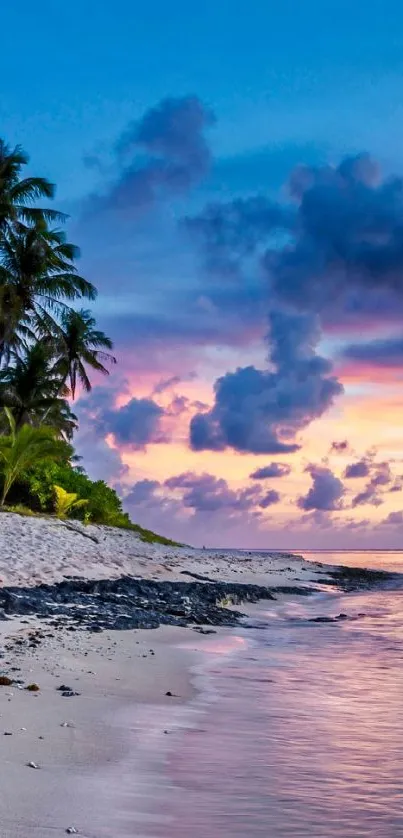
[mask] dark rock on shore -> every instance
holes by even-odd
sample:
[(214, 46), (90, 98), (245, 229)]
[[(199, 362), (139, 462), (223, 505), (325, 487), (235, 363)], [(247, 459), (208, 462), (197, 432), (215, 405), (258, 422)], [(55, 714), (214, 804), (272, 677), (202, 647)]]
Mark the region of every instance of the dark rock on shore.
[(321, 584), (331, 585), (335, 585), (344, 591), (366, 590), (376, 587), (392, 587), (400, 588), (403, 584), (403, 574), (378, 570), (374, 570), (352, 567), (340, 566), (335, 569), (329, 569), (328, 578), (321, 579)]
[(33, 588), (0, 588), (0, 614), (2, 609), (7, 616), (36, 615), (44, 619), (50, 619), (55, 628), (76, 626), (94, 632), (99, 632), (108, 629), (122, 630), (140, 628), (155, 628), (163, 624), (186, 626), (191, 625), (235, 625), (243, 615), (238, 611), (223, 606), (237, 605), (246, 602), (256, 602), (262, 599), (274, 599), (271, 589), (256, 585), (216, 582), (203, 583), (199, 581), (185, 582), (157, 581), (126, 577), (112, 580), (85, 580), (69, 579), (54, 585), (40, 585)]
[[(15, 616), (34, 615), (49, 622), (54, 629), (87, 630), (96, 633), (106, 630), (151, 629), (164, 624), (199, 627), (206, 626), (235, 626), (244, 615), (233, 607), (247, 602), (255, 603), (261, 600), (274, 600), (276, 594), (307, 596), (319, 588), (287, 585), (270, 588), (257, 585), (214, 581), (206, 578), (189, 581), (159, 581), (127, 576), (111, 580), (91, 580), (68, 578), (57, 584), (32, 587), (0, 587), (0, 620)], [(321, 584), (335, 585), (346, 591), (402, 583), (403, 575), (353, 568), (329, 568), (328, 577), (321, 580)], [(37, 629), (30, 631), (27, 639), (18, 638), (14, 643), (36, 648), (46, 635)], [(325, 618), (318, 617), (316, 621), (325, 623)]]

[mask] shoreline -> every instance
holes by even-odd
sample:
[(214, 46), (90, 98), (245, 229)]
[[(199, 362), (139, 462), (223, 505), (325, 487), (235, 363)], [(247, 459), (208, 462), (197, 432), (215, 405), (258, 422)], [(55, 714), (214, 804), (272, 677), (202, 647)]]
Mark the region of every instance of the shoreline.
[[(3, 838), (42, 838), (65, 834), (70, 827), (86, 838), (132, 838), (134, 829), (145, 837), (155, 814), (155, 796), (163, 797), (168, 784), (163, 770), (176, 739), (175, 733), (196, 723), (206, 698), (206, 655), (230, 655), (245, 642), (244, 630), (259, 608), (254, 604), (266, 598), (272, 608), (315, 591), (326, 597), (334, 591), (360, 590), (390, 581), (394, 575), (311, 563), (296, 555), (269, 552), (250, 555), (242, 551), (212, 551), (144, 544), (137, 536), (101, 527), (72, 532), (59, 521), (27, 520), (8, 515), (8, 530), (0, 532), (0, 579), (0, 615), (1, 674), (15, 683), (0, 687), (0, 734), (3, 738), (3, 750), (0, 813)], [(39, 691), (27, 691), (29, 685), (38, 684)], [(17, 544), (23, 522), (24, 538)], [(91, 561), (100, 550), (99, 564)]]
[[(39, 693), (30, 693), (15, 686), (0, 688), (0, 733), (3, 737), (1, 800), (2, 835), (7, 838), (64, 834), (69, 827), (90, 838), (130, 838), (137, 820), (151, 818), (156, 782), (164, 783), (163, 766), (177, 731), (191, 726), (205, 698), (200, 689), (200, 671), (206, 654), (231, 654), (231, 634), (225, 629), (213, 637), (203, 638), (188, 629), (165, 627), (159, 629), (106, 633), (99, 635), (82, 634), (78, 646), (66, 632), (63, 642), (46, 640), (36, 649), (25, 648), (18, 659), (19, 671), (14, 674), (26, 683), (34, 681), (41, 687)], [(13, 626), (12, 636), (22, 636), (38, 623), (34, 620), (29, 627), (13, 621), (6, 628)], [(64, 698), (58, 689), (62, 683), (81, 694)], [(36, 770), (28, 766), (31, 761), (40, 767)]]
[[(1, 816), (3, 838), (26, 838), (27, 834), (41, 838), (65, 833), (70, 827), (86, 838), (132, 838), (134, 833), (146, 838), (153, 824), (161, 829), (161, 812), (170, 788), (166, 767), (179, 735), (200, 723), (203, 712), (216, 700), (209, 673), (216, 659), (227, 659), (248, 645), (247, 632), (255, 617), (262, 613), (262, 603), (249, 605), (244, 620), (236, 627), (220, 627), (210, 636), (200, 636), (190, 628), (167, 626), (156, 629), (92, 633), (64, 631), (56, 638), (45, 638), (38, 647), (25, 644), (15, 662), (20, 668), (15, 677), (40, 684), (40, 693), (32, 693), (13, 687), (0, 689), (0, 735), (4, 735)], [(6, 636), (23, 637), (43, 629), (44, 623), (33, 618), (28, 625), (19, 619), (0, 624), (3, 644)], [(267, 604), (270, 610), (279, 610), (290, 602), (302, 601), (295, 595), (289, 594)], [(317, 592), (318, 604), (345, 592), (326, 589)], [(57, 688), (63, 684), (82, 694), (64, 698)], [(41, 766), (38, 771), (27, 766), (31, 760)], [(13, 640), (10, 661), (18, 647)]]

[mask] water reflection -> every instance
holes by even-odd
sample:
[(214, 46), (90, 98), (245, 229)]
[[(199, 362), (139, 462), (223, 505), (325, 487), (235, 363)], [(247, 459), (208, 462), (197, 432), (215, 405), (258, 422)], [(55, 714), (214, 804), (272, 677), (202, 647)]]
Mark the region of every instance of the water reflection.
[(403, 572), (403, 551), (398, 550), (380, 551), (339, 551), (323, 550), (321, 551), (303, 551), (302, 555), (308, 560), (313, 561), (321, 562), (325, 564), (333, 564), (384, 570), (394, 572)]
[[(402, 788), (403, 784), (403, 593), (384, 591), (286, 604), (282, 610), (266, 612), (267, 629), (246, 632), (253, 644), (225, 664), (215, 664), (214, 685), (220, 696), (195, 729), (184, 731), (169, 759), (168, 772), (172, 783), (164, 802), (165, 823), (162, 832), (152, 832), (165, 838), (246, 838), (294, 836), (319, 838), (392, 838), (403, 834)], [(351, 618), (363, 613), (367, 616), (338, 623), (310, 623), (309, 618), (315, 614), (334, 615), (344, 610)]]

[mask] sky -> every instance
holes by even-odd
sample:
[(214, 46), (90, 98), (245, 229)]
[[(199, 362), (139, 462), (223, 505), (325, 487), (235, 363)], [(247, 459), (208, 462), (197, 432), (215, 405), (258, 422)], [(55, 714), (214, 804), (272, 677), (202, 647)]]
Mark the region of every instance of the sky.
[(344, 0), (285, 0), (281, 3), (205, 2), (197, 9), (188, 3), (70, 0), (69, 4), (21, 1), (2, 10), (2, 24), (11, 37), (3, 39), (0, 61), (3, 85), (0, 101), (1, 135), (11, 144), (20, 143), (30, 154), (30, 172), (46, 176), (57, 184), (57, 207), (69, 213), (68, 234), (81, 248), (80, 272), (99, 287), (94, 311), (100, 326), (113, 338), (118, 362), (108, 378), (94, 378), (94, 391), (74, 404), (81, 423), (75, 444), (91, 477), (115, 485), (134, 521), (187, 543), (217, 547), (319, 549), (399, 548), (403, 533), (403, 327), (403, 164), (402, 137), (403, 5), (395, 0), (351, 4)]

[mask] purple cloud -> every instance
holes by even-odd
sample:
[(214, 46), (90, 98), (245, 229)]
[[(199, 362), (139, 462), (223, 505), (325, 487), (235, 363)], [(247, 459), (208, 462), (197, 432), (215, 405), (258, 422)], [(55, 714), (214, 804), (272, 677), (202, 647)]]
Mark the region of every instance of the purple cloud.
[(165, 480), (164, 486), (169, 489), (182, 491), (182, 502), (185, 507), (191, 508), (196, 512), (216, 512), (223, 509), (235, 512), (247, 511), (255, 508), (260, 499), (260, 492), (257, 486), (236, 491), (230, 489), (226, 480), (222, 478), (217, 478), (211, 474), (205, 473), (198, 475), (192, 472), (186, 472)]
[(259, 502), (259, 508), (265, 509), (272, 505), (277, 504), (280, 500), (280, 494), (275, 490), (269, 490)]
[[(108, 434), (112, 434), (117, 442), (135, 449), (142, 450), (150, 443), (158, 443), (167, 441), (162, 429), (161, 421), (165, 414), (164, 410), (153, 400), (149, 398), (132, 398), (124, 405), (120, 407), (113, 406), (119, 392), (120, 387), (110, 388), (101, 386), (94, 388), (89, 395), (80, 399), (77, 405), (78, 417), (85, 419), (87, 425), (98, 439), (104, 439)], [(127, 385), (124, 381), (121, 385), (123, 393)]]
[(130, 212), (146, 209), (169, 195), (180, 195), (185, 193), (205, 176), (210, 168), (211, 156), (204, 133), (215, 121), (214, 114), (195, 96), (188, 96), (164, 99), (156, 106), (148, 110), (140, 120), (131, 123), (116, 143), (115, 150), (119, 171), (117, 176), (102, 193), (91, 197), (88, 209), (90, 213), (108, 210)]
[(350, 445), (349, 447), (349, 443), (346, 439), (341, 441), (333, 441), (330, 449), (330, 453), (334, 453), (341, 454), (346, 453), (349, 451)]
[(353, 361), (357, 361), (363, 363), (376, 367), (381, 367), (400, 368), (403, 363), (403, 338), (398, 337), (372, 340), (368, 342), (351, 344), (343, 350), (343, 357)]
[(403, 525), (403, 511), (396, 511), (390, 513), (381, 523), (382, 526), (399, 526), (399, 527)]
[(365, 477), (369, 475), (372, 464), (370, 460), (365, 458), (353, 463), (349, 464), (346, 468), (344, 472), (344, 478), (352, 479)]
[(276, 478), (280, 477), (287, 476), (291, 473), (291, 468), (288, 464), (282, 463), (273, 462), (266, 466), (258, 469), (253, 472), (250, 476), (251, 479), (258, 480), (262, 480), (270, 478)]
[(190, 425), (190, 442), (193, 450), (224, 450), (227, 446), (239, 451), (255, 453), (283, 453), (297, 451), (299, 446), (295, 439), (296, 433), (325, 412), (332, 404), (337, 395), (343, 393), (343, 387), (331, 373), (332, 367), (330, 362), (316, 353), (315, 348), (320, 336), (317, 320), (309, 315), (288, 314), (282, 311), (273, 311), (270, 315), (270, 332), (269, 337), (270, 359), (275, 371), (261, 371), (252, 366), (241, 368), (218, 379), (215, 384), (215, 404), (209, 412), (195, 414)]
[(133, 506), (140, 505), (146, 505), (153, 502), (155, 498), (155, 491), (160, 487), (160, 483), (157, 481), (148, 479), (144, 479), (136, 482), (125, 497), (125, 502)]
[(306, 496), (300, 497), (298, 501), (298, 506), (305, 511), (314, 510), (319, 510), (334, 511), (341, 508), (341, 502), (345, 492), (345, 488), (341, 480), (334, 475), (329, 468), (310, 464), (306, 470), (311, 476), (313, 483)]
[[(371, 475), (369, 482), (363, 491), (359, 493), (353, 498), (352, 503), (353, 507), (366, 504), (377, 506), (381, 505), (383, 501), (380, 495), (384, 493), (382, 490), (389, 491), (399, 491), (401, 488), (400, 482), (395, 480), (388, 462), (375, 463), (369, 458), (360, 462), (367, 464), (368, 468), (367, 474)], [(357, 476), (367, 476), (361, 474)]]
[(254, 196), (245, 199), (241, 198), (227, 203), (209, 203), (198, 216), (184, 218), (182, 223), (187, 231), (202, 249), (207, 271), (231, 278), (238, 277), (243, 261), (262, 251), (262, 247), (278, 229), (292, 228), (295, 222), (295, 213), (288, 207), (261, 196)]

